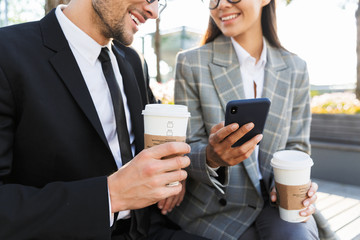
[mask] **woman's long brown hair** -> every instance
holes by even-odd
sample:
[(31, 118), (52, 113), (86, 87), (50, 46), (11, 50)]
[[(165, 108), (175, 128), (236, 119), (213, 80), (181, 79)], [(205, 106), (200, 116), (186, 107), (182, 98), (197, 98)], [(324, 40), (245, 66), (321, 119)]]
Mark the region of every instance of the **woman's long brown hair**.
[[(263, 34), (263, 35), (267, 40), (271, 46), (278, 48), (283, 48), (281, 44), (277, 35), (276, 18), (275, 0), (271, 0), (269, 4), (264, 7), (263, 8), (262, 12), (261, 23)], [(207, 43), (211, 42), (218, 36), (222, 34), (221, 30), (219, 29), (213, 20), (211, 16), (210, 15), (209, 20), (208, 27), (199, 45), (203, 45)]]

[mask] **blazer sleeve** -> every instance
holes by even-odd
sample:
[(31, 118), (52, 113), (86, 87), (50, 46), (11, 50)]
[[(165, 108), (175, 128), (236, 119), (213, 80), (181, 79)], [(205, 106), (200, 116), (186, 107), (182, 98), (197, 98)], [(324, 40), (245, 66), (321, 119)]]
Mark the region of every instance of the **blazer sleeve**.
[[(198, 97), (200, 85), (197, 72), (200, 68), (194, 64), (186, 57), (186, 53), (179, 53), (177, 59), (175, 81), (175, 91), (174, 98), (176, 104), (182, 104), (187, 106), (191, 115), (189, 122), (187, 140), (191, 147), (191, 151), (188, 155), (191, 160), (191, 165), (187, 168), (190, 177), (196, 180), (204, 183), (216, 188), (218, 193), (223, 194), (218, 189), (218, 185), (211, 176), (207, 168), (206, 159), (206, 149), (208, 142), (208, 134), (205, 127), (204, 120), (202, 116), (200, 97)], [(223, 185), (227, 185), (229, 176), (229, 167), (222, 167), (217, 171), (219, 175), (217, 180)]]
[(0, 239), (14, 240), (23, 239), (110, 239), (110, 233), (108, 211), (107, 186), (107, 177), (96, 177), (84, 180), (69, 182), (56, 182), (50, 183), (41, 188), (26, 186), (26, 183), (22, 184), (18, 184), (8, 183), (11, 178), (11, 171), (16, 152), (13, 153), (14, 132), (16, 132), (15, 119), (21, 117), (17, 112), (15, 101), (10, 85), (3, 71), (0, 66)]

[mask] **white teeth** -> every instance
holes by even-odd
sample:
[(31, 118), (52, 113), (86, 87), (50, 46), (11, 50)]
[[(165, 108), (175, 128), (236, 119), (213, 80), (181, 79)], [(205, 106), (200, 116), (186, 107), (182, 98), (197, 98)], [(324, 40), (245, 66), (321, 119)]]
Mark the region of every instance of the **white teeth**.
[(131, 16), (132, 20), (134, 20), (137, 25), (141, 25), (141, 23), (135, 16), (130, 13), (130, 18)]
[(226, 17), (221, 18), (222, 21), (230, 20), (235, 18), (239, 15), (237, 14), (232, 14), (234, 15), (230, 15)]

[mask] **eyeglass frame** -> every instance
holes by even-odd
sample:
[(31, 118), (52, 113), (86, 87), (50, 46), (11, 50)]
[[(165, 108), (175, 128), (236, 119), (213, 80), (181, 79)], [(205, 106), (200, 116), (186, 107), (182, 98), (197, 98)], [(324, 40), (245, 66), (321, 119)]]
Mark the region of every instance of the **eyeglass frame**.
[[(221, 0), (215, 0), (217, 1), (217, 5), (216, 3), (215, 7), (211, 8), (210, 6), (207, 7), (211, 10), (217, 9), (216, 8), (218, 7)], [(235, 4), (240, 2), (242, 0), (226, 0), (230, 3)], [(204, 3), (205, 3), (204, 0), (201, 1)], [(213, 0), (209, 0), (209, 2), (211, 1)], [(154, 1), (156, 0), (151, 0)]]
[[(157, 11), (159, 11), (159, 15), (160, 15), (162, 11), (166, 8), (167, 4), (167, 0), (162, 0), (163, 1), (166, 3), (164, 4), (159, 3), (158, 8), (159, 6), (159, 9), (161, 5), (161, 9)], [(156, 1), (156, 0), (146, 0), (147, 2), (147, 3), (151, 4)], [(159, 2), (160, 0), (157, 0)]]

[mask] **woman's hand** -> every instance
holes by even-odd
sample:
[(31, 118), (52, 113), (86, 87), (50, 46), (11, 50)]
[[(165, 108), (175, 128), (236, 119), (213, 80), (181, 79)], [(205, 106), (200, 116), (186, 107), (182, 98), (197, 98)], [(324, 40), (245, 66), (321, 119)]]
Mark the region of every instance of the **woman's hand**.
[(161, 211), (162, 214), (165, 215), (169, 212), (173, 211), (172, 210), (175, 206), (179, 206), (183, 200), (185, 194), (186, 188), (186, 180), (184, 180), (179, 183), (182, 184), (182, 189), (179, 194), (173, 196), (162, 200), (158, 202), (158, 207)]
[(247, 133), (254, 127), (254, 123), (249, 123), (244, 125), (239, 128), (239, 126), (236, 122), (227, 126), (224, 126), (224, 122), (221, 122), (213, 127), (212, 127), (207, 148), (206, 149), (207, 163), (210, 167), (231, 166), (235, 165), (241, 162), (249, 157), (254, 150), (257, 144), (262, 138), (262, 134), (259, 134), (253, 138), (242, 145), (234, 148), (231, 147), (236, 141), (242, 137)]
[[(304, 207), (306, 207), (306, 209), (302, 210), (299, 214), (303, 217), (307, 217), (305, 221), (304, 222), (308, 221), (311, 215), (315, 213), (315, 209), (316, 210), (314, 205), (317, 199), (317, 197), (316, 193), (318, 189), (318, 187), (317, 183), (313, 182), (312, 181), (309, 189), (307, 193), (307, 197), (303, 202)], [(270, 197), (272, 202), (276, 202), (277, 199), (276, 192), (275, 186), (270, 193)]]

